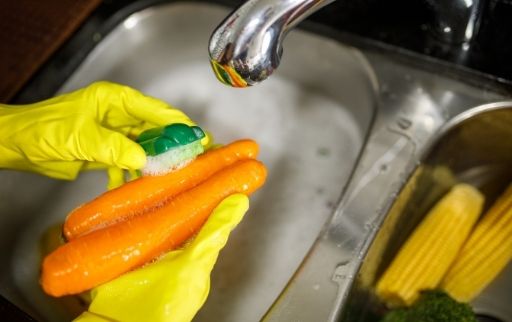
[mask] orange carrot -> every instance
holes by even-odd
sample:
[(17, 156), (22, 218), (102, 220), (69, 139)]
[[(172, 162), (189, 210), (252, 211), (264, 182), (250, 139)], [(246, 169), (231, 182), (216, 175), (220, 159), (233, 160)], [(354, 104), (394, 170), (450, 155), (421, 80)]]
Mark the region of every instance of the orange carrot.
[(46, 293), (57, 296), (79, 293), (111, 280), (156, 258), (166, 252), (179, 246), (198, 231), (216, 206), (225, 198), (234, 193), (251, 194), (264, 183), (267, 171), (261, 162), (254, 160), (242, 160), (218, 172), (195, 187), (178, 195), (163, 206), (124, 221), (79, 237), (63, 245), (47, 256), (43, 261), (41, 283)]
[(109, 225), (116, 222), (122, 221), (133, 215), (142, 213), (154, 207), (159, 206), (174, 196), (195, 186), (223, 168), (239, 160), (256, 158), (258, 151), (258, 144), (251, 140), (240, 140), (219, 148), (208, 151), (197, 158), (185, 167), (161, 176), (144, 176), (105, 193), (93, 200), (73, 210), (68, 216), (64, 224), (63, 231), (67, 240), (71, 240), (79, 236)]

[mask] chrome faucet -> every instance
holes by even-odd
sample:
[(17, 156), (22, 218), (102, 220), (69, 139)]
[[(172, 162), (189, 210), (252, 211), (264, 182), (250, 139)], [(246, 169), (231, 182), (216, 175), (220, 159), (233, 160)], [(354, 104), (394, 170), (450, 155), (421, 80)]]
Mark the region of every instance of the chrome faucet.
[(209, 47), (210, 60), (214, 71), (218, 79), (224, 83), (236, 87), (246, 87), (261, 82), (271, 75), (278, 66), (283, 52), (282, 42), (288, 31), (311, 14), (335, 0), (249, 0), (237, 9), (224, 20), (214, 32), (211, 37)]
[[(248, 0), (225, 19), (217, 28), (211, 36), (209, 46), (210, 61), (217, 77), (221, 82), (236, 87), (246, 87), (261, 82), (271, 75), (279, 65), (283, 50), (282, 43), (288, 31), (311, 14), (335, 0)], [(435, 11), (435, 20), (430, 28), (449, 46), (459, 46), (461, 58), (458, 60), (463, 60), (477, 31), (479, 19), (482, 9), (483, 0), (424, 0)]]

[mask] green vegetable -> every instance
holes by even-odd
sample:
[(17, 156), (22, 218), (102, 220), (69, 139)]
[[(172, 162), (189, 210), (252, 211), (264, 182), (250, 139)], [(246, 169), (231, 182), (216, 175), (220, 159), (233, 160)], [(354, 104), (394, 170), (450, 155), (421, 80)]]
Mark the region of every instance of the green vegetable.
[(442, 291), (427, 291), (422, 293), (419, 299), (409, 308), (403, 308), (392, 310), (385, 315), (381, 322), (478, 322), (471, 308), (468, 304), (458, 302)]
[(407, 319), (409, 310), (407, 309), (394, 309), (386, 314), (384, 318), (383, 318), (381, 322), (406, 322), (409, 320)]

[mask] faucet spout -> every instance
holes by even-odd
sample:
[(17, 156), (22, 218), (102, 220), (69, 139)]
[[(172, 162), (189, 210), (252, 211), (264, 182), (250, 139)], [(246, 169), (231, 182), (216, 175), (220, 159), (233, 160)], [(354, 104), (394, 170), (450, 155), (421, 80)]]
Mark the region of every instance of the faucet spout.
[(247, 87), (258, 83), (268, 78), (279, 65), (283, 50), (282, 42), (288, 31), (311, 14), (334, 0), (249, 0), (242, 5), (232, 13), (219, 25), (210, 38), (209, 51), (212, 67), (218, 79), (225, 84), (235, 87)]

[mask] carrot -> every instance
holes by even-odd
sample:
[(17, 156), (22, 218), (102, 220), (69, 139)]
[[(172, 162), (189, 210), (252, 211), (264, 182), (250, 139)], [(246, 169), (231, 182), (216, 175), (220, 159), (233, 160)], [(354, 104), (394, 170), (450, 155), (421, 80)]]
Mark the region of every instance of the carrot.
[(146, 176), (127, 183), (120, 187), (107, 192), (93, 200), (73, 210), (67, 217), (63, 228), (64, 236), (69, 240), (116, 222), (122, 221), (131, 216), (142, 213), (152, 208), (160, 205), (174, 196), (195, 186), (223, 168), (239, 160), (256, 158), (258, 151), (258, 144), (252, 140), (240, 140), (219, 148), (208, 151), (197, 158), (185, 167), (161, 176)]
[(41, 281), (44, 291), (53, 296), (59, 296), (79, 293), (111, 280), (156, 258), (166, 252), (179, 246), (198, 231), (216, 206), (226, 197), (235, 193), (244, 193), (248, 195), (258, 189), (264, 183), (267, 171), (261, 162), (254, 160), (242, 160), (218, 172), (195, 187), (178, 195), (161, 207), (134, 217), (127, 220), (76, 238), (58, 248), (43, 260)]

